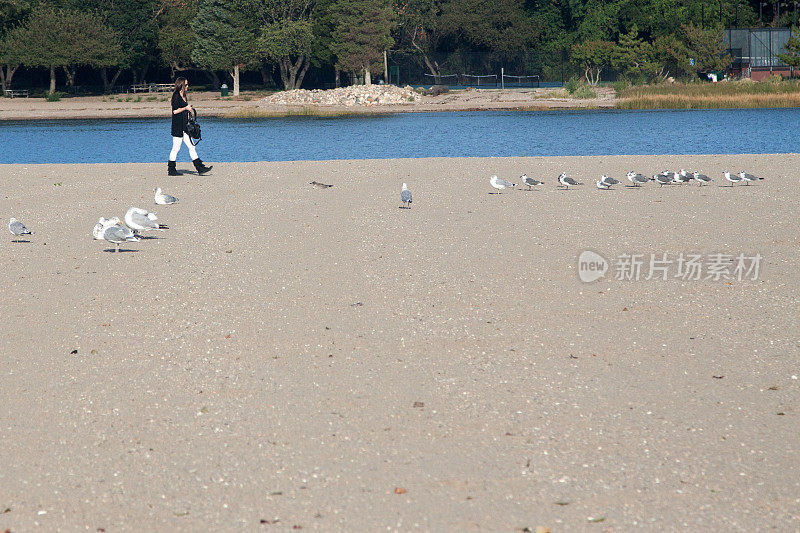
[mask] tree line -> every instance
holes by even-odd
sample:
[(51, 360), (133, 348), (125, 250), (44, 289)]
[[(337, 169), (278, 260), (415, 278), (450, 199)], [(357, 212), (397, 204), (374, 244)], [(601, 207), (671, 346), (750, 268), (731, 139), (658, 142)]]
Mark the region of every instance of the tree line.
[(260, 72), (265, 87), (277, 80), (286, 89), (300, 88), (310, 69), (333, 71), (338, 84), (341, 73), (369, 84), (375, 72), (383, 73), (384, 50), (406, 54), (432, 75), (442, 74), (450, 56), (466, 53), (480, 53), (486, 64), (501, 64), (527, 74), (550, 73), (564, 62), (580, 68), (588, 83), (599, 83), (605, 70), (611, 68), (633, 81), (651, 81), (675, 75), (695, 76), (705, 71), (723, 69), (729, 62), (722, 43), (722, 28), (788, 24), (797, 16), (780, 2), (733, 0), (117, 0), (0, 0), (0, 84), (7, 89), (19, 67), (49, 71), (51, 93), (56, 90), (56, 74), (62, 73), (68, 85), (74, 85), (79, 67), (97, 69), (107, 92), (125, 72), (136, 84), (146, 81), (148, 72), (168, 67), (173, 77), (188, 71), (202, 72), (216, 88), (222, 80), (232, 80), (234, 95), (239, 93), (241, 72)]

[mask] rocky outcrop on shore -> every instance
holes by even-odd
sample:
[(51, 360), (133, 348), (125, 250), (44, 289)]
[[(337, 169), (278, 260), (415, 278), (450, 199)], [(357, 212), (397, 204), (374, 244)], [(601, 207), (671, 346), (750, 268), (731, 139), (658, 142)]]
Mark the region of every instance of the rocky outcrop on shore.
[(374, 84), (369, 86), (361, 85), (325, 90), (308, 90), (300, 89), (280, 92), (267, 97), (266, 101), (271, 104), (296, 105), (325, 105), (350, 107), (355, 106), (372, 106), (406, 104), (412, 104), (421, 98), (410, 86), (400, 87), (392, 85), (378, 85)]

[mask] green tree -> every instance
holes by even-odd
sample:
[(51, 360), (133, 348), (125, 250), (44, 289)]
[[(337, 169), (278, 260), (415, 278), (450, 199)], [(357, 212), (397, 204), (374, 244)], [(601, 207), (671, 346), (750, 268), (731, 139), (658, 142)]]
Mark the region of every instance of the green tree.
[(334, 7), (337, 23), (332, 36), (331, 50), (336, 55), (336, 67), (355, 74), (363, 72), (365, 85), (371, 85), (371, 72), (382, 62), (384, 52), (394, 44), (391, 32), (394, 16), (391, 0), (338, 0)]
[(160, 6), (157, 0), (115, 0), (111, 2), (102, 2), (99, 7), (106, 16), (110, 27), (115, 30), (120, 37), (122, 54), (114, 72), (109, 72), (108, 68), (100, 69), (106, 92), (110, 90), (123, 70), (130, 69), (134, 74), (133, 79), (134, 83), (144, 82), (150, 65), (155, 61), (158, 25), (154, 15)]
[(394, 9), (397, 15), (397, 22), (395, 28), (396, 40), (398, 47), (420, 54), (424, 63), (430, 74), (437, 76), (441, 74), (438, 63), (430, 57), (435, 50), (439, 40), (439, 29), (438, 20), (441, 14), (440, 0), (395, 0)]
[(800, 67), (800, 40), (796, 35), (797, 28), (793, 28), (793, 35), (790, 37), (785, 46), (786, 53), (781, 53), (777, 54), (778, 58), (787, 65), (794, 68), (796, 67)]
[(440, 29), (444, 37), (449, 38), (455, 47), (464, 47), (478, 51), (492, 52), (498, 60), (507, 62), (519, 59), (521, 51), (534, 42), (536, 33), (520, 2), (516, 0), (497, 0), (490, 2), (483, 0), (450, 0), (442, 5), (442, 14), (440, 20)]
[(706, 30), (699, 28), (690, 23), (682, 27), (684, 34), (683, 68), (695, 76), (713, 71), (724, 71), (730, 66), (732, 59), (725, 49), (721, 28)]
[(196, 36), (195, 44), (191, 56), (194, 63), (209, 70), (225, 70), (233, 80), (233, 95), (238, 97), (240, 90), (240, 70), (252, 64), (255, 56), (253, 19), (242, 10), (238, 3), (225, 0), (200, 0), (197, 15), (190, 25)]
[(572, 46), (572, 56), (574, 60), (578, 61), (584, 70), (584, 76), (589, 84), (595, 85), (600, 81), (602, 70), (613, 62), (616, 46), (613, 42), (600, 40), (593, 40)]
[(196, 40), (196, 36), (191, 26), (192, 21), (197, 17), (198, 5), (197, 0), (190, 0), (181, 5), (162, 5), (157, 13), (158, 28), (157, 37), (157, 47), (160, 53), (161, 60), (170, 67), (173, 79), (177, 72), (191, 70), (195, 67), (192, 61), (192, 52)]
[(31, 8), (31, 4), (29, 0), (0, 0), (0, 88), (4, 90), (10, 87), (14, 75), (21, 64), (19, 57), (20, 44), (12, 42), (10, 36), (12, 29), (20, 23), (29, 12)]
[(314, 0), (239, 0), (242, 4), (258, 21), (258, 38), (256, 46), (256, 54), (259, 59), (277, 63), (284, 88), (288, 90), (299, 88), (311, 63), (311, 55), (314, 36), (314, 27), (312, 17), (315, 6)]
[(50, 69), (50, 93), (55, 92), (56, 83), (55, 72), (58, 67), (63, 68), (69, 84), (73, 85), (75, 81), (75, 73), (78, 66), (88, 66), (99, 68), (117, 65), (121, 58), (121, 48), (117, 34), (105, 25), (102, 17), (93, 12), (82, 12), (70, 9), (55, 9), (48, 7), (39, 7), (19, 26), (11, 32), (11, 42), (25, 44), (18, 47), (18, 56), (22, 63), (30, 67), (42, 67)]

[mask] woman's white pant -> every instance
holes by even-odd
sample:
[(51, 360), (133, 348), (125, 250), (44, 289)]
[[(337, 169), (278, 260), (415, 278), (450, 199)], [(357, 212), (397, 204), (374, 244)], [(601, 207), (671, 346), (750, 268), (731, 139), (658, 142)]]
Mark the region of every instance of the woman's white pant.
[(195, 148), (192, 144), (190, 138), (185, 132), (182, 137), (172, 137), (173, 141), (173, 146), (169, 157), (169, 161), (176, 161), (177, 155), (180, 149), (182, 140), (188, 148), (190, 156), (192, 160), (199, 159)]

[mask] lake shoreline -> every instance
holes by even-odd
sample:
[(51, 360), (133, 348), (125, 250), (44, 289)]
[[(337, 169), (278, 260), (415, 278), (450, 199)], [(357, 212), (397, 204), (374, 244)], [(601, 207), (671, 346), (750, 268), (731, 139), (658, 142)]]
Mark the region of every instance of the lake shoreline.
[[(599, 90), (597, 98), (581, 100), (557, 96), (556, 89), (468, 89), (453, 91), (436, 96), (419, 95), (416, 101), (400, 104), (361, 106), (314, 105), (284, 105), (267, 103), (264, 93), (244, 93), (236, 98), (219, 96), (217, 92), (191, 92), (189, 96), (200, 117), (239, 118), (261, 118), (299, 116), (363, 116), (408, 113), (484, 111), (580, 110), (591, 109), (614, 109), (613, 89)], [(168, 93), (152, 94), (145, 93), (138, 95), (66, 97), (56, 102), (49, 102), (42, 98), (0, 98), (0, 121), (148, 118), (170, 117)]]

